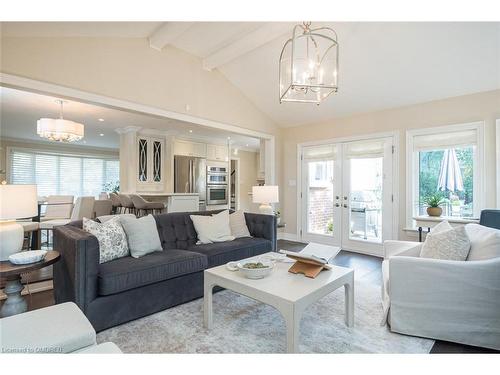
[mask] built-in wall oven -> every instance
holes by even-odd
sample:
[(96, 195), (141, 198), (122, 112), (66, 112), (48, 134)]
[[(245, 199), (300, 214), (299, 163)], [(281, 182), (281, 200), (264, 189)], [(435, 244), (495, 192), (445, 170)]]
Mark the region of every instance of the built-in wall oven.
[(225, 185), (218, 184), (214, 185), (207, 185), (207, 205), (220, 205), (227, 204), (228, 202), (228, 185)]
[(227, 167), (213, 166), (208, 165), (210, 166), (207, 166), (207, 185), (227, 185), (228, 183), (228, 174)]

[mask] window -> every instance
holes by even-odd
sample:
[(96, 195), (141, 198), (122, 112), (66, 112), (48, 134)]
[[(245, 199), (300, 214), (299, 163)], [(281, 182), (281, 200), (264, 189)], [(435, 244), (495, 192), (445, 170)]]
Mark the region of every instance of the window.
[(106, 184), (115, 184), (119, 182), (119, 161), (111, 159), (76, 155), (65, 155), (17, 149), (10, 149), (10, 183), (17, 184), (37, 184), (39, 196), (58, 195), (91, 196), (97, 197), (101, 192), (106, 191)]
[(451, 216), (465, 218), (477, 217), (482, 206), (482, 165), (479, 161), (483, 156), (482, 123), (476, 123), (428, 129), (415, 130), (407, 132), (407, 180), (409, 203), (407, 207), (408, 216), (408, 224), (412, 226), (412, 217), (419, 215), (426, 215), (427, 206), (424, 202), (426, 198), (437, 194), (442, 200), (441, 206), (444, 216)]

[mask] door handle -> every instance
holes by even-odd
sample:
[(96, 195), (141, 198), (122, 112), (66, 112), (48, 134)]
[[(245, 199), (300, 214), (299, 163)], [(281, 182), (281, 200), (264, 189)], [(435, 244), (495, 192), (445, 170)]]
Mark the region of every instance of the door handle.
[(337, 203), (336, 202), (335, 207), (340, 207), (340, 205), (341, 204)]
[(343, 204), (344, 209), (345, 208), (348, 208), (348, 205), (347, 204)]

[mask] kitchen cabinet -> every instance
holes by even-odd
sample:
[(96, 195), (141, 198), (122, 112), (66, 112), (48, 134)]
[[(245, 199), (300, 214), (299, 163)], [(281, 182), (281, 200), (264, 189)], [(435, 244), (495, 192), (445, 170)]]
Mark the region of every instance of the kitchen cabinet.
[(165, 143), (164, 138), (139, 135), (137, 137), (137, 166), (136, 170), (137, 186), (139, 190), (153, 190), (155, 191), (163, 189), (164, 179), (163, 171), (164, 165)]
[(177, 155), (190, 156), (199, 157), (203, 157), (203, 158), (207, 157), (207, 149), (206, 144), (181, 140), (176, 140), (174, 144), (174, 154)]
[(207, 147), (207, 160), (226, 161), (228, 161), (228, 147), (223, 145), (218, 145), (208, 144)]

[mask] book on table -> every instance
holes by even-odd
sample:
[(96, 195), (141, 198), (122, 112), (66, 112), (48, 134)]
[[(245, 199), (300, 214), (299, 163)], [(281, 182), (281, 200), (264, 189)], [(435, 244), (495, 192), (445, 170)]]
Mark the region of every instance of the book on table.
[[(332, 246), (313, 243), (309, 243), (301, 252), (293, 252), (285, 250), (280, 250), (280, 253), (287, 255), (290, 258), (295, 260), (303, 264), (303, 268), (298, 267), (297, 263), (295, 269), (293, 265), (289, 272), (299, 271), (299, 273), (305, 273), (306, 276), (313, 277), (312, 275), (317, 275), (321, 269), (331, 269), (331, 267), (328, 263), (340, 252), (340, 248)], [(316, 266), (316, 271), (312, 270), (310, 266)], [(303, 272), (300, 272), (302, 270), (307, 270), (307, 273)], [(305, 264), (311, 265), (306, 267)]]

